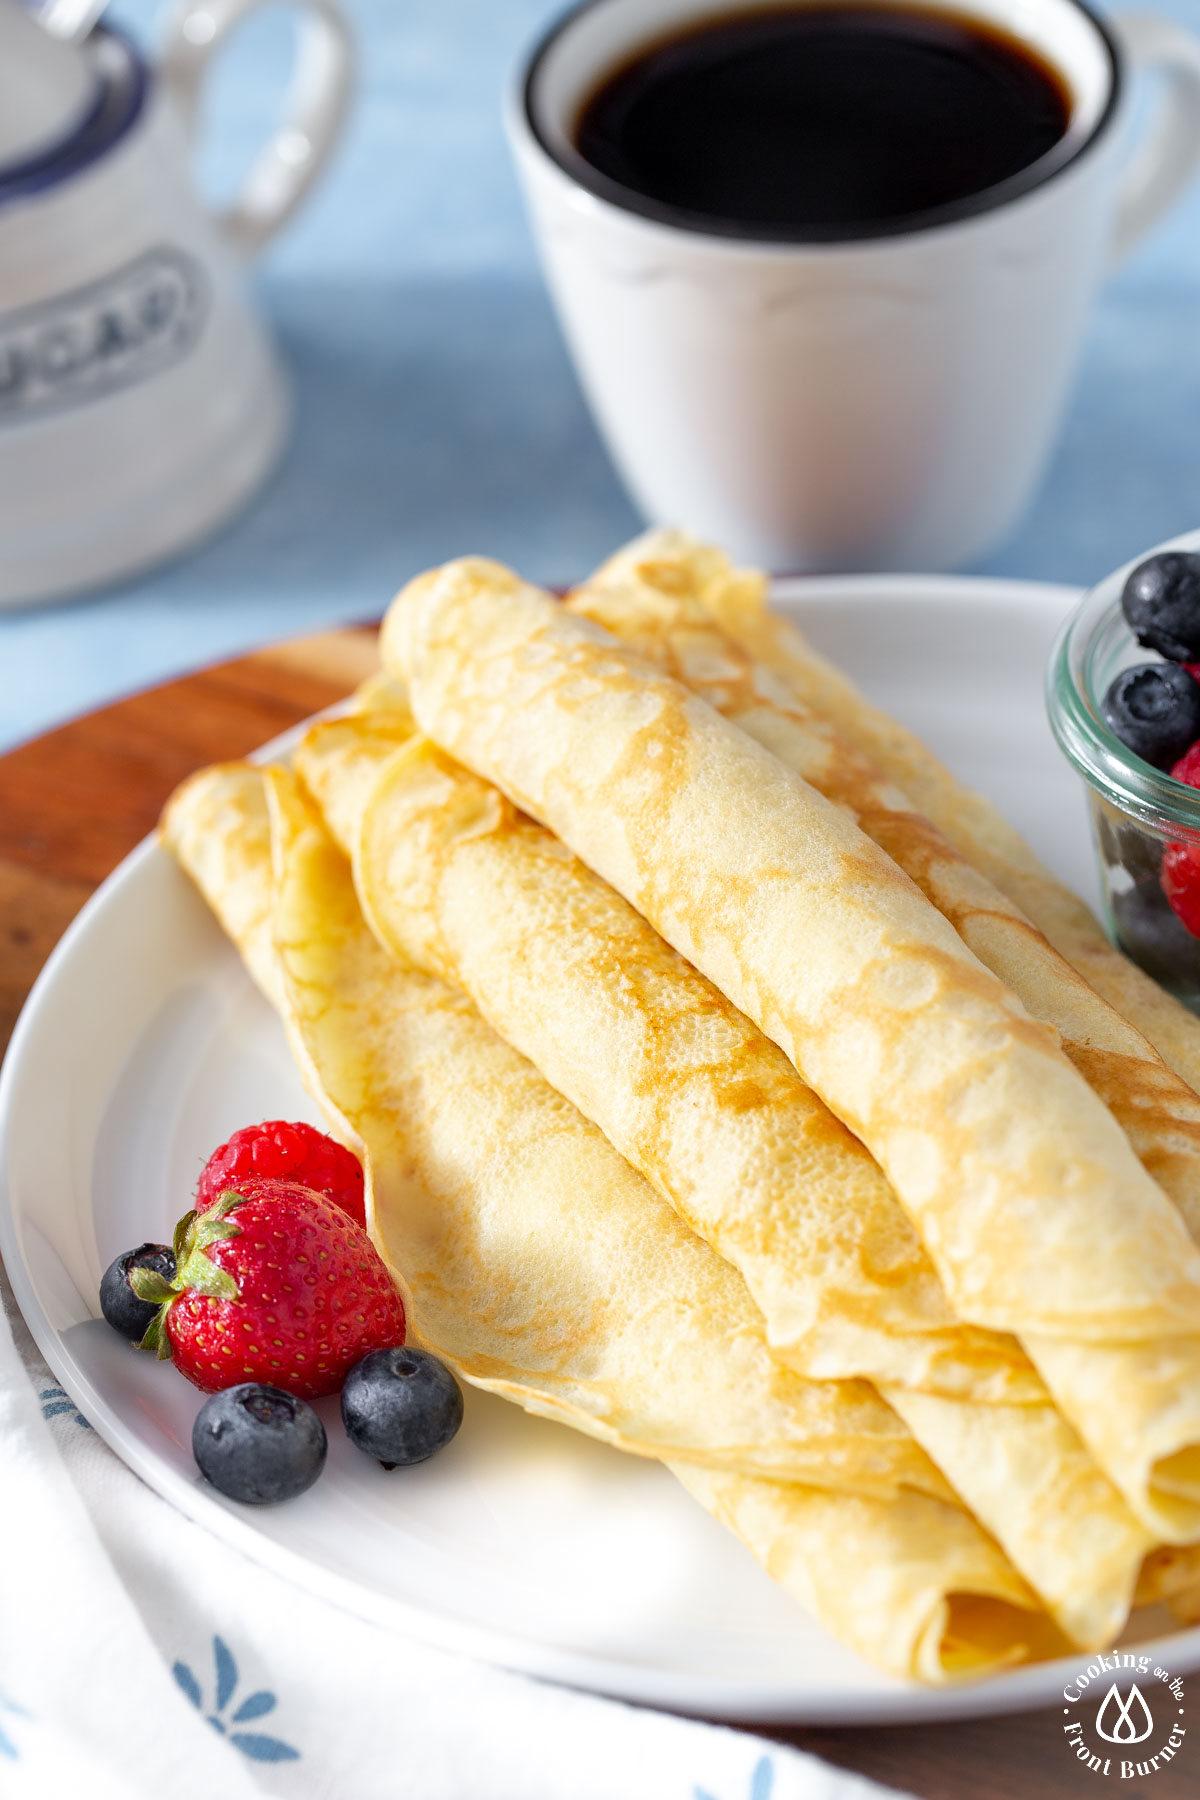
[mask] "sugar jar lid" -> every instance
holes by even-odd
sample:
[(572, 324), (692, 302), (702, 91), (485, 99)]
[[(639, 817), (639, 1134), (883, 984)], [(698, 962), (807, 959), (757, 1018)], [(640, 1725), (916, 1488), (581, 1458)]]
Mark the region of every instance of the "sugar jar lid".
[(7, 178), (29, 164), (40, 162), (81, 131), (100, 103), (102, 84), (92, 58), (83, 45), (50, 34), (35, 12), (18, 0), (0, 0), (0, 178)]

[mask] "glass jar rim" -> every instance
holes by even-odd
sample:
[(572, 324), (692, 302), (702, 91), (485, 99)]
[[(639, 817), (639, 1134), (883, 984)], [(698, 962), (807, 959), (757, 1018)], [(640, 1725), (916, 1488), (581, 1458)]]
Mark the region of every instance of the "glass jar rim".
[(1120, 614), (1122, 592), (1129, 574), (1147, 559), (1166, 551), (1200, 552), (1200, 531), (1194, 531), (1149, 549), (1110, 575), (1089, 592), (1065, 622), (1054, 645), (1047, 670), (1046, 697), (1050, 726), (1061, 749), (1089, 786), (1119, 810), (1161, 830), (1171, 830), (1200, 843), (1200, 790), (1192, 789), (1137, 756), (1114, 733), (1101, 716), (1094, 679), (1101, 629)]

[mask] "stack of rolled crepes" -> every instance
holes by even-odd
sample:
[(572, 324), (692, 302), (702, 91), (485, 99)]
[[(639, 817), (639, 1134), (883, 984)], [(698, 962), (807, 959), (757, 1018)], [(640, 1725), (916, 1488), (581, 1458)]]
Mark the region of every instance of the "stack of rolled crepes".
[(375, 1236), (405, 1288), (414, 1334), (474, 1382), (636, 1453), (660, 1458), (828, 1628), (889, 1671), (937, 1682), (1115, 1638), (1135, 1603), (1165, 1599), (1188, 1618), (1200, 1604), (1200, 1194), (1200, 1025), (1125, 962), (1010, 829), (766, 610), (763, 581), (677, 534), (656, 533), (621, 552), (563, 606), (493, 562), (465, 559), (417, 579), (397, 597), (382, 631), (385, 676), (363, 690), (354, 713), (312, 727), (288, 771), (229, 764), (191, 778), (167, 807), (163, 836), (210, 902), (283, 1019), (299, 1067), (336, 1131), (365, 1157)]

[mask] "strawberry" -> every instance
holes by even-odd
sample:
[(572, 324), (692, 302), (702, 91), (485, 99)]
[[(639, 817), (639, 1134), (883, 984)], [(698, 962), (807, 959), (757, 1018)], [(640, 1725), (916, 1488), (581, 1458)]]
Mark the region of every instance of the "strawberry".
[(289, 1122), (276, 1120), (240, 1129), (213, 1153), (200, 1176), (196, 1193), (196, 1210), (206, 1212), (224, 1190), (235, 1188), (245, 1194), (265, 1180), (293, 1181), (326, 1195), (365, 1228), (363, 1169), (357, 1157), (337, 1141), (304, 1122)]
[(170, 1359), (201, 1390), (211, 1393), (246, 1381), (268, 1383), (307, 1400), (339, 1391), (349, 1369), (373, 1350), (401, 1345), (405, 1338), (405, 1311), (394, 1282), (367, 1234), (327, 1197), (296, 1184), (276, 1181), (248, 1195), (227, 1189), (205, 1213), (188, 1213), (175, 1232), (176, 1275), (170, 1283), (152, 1269), (139, 1269), (130, 1274), (135, 1293), (160, 1307), (141, 1344)]

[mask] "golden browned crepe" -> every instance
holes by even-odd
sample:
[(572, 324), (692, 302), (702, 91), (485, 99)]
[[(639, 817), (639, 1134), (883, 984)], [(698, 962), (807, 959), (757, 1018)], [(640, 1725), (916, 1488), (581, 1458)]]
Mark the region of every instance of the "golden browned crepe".
[(296, 766), (352, 861), (365, 916), (386, 948), (467, 992), (487, 1020), (590, 1118), (705, 1239), (740, 1270), (764, 1315), (772, 1351), (808, 1376), (867, 1377), (952, 1397), (916, 1400), (892, 1385), (884, 1390), (920, 1442), (1075, 1641), (1090, 1648), (1111, 1641), (1124, 1619), (1149, 1538), (1053, 1406), (1015, 1339), (958, 1325), (921, 1244), (872, 1158), (801, 1081), (783, 1054), (681, 957), (622, 898), (496, 791), (419, 737), (397, 752), (395, 715), (367, 714), (313, 726), (296, 750)]
[[(362, 922), (347, 863), (283, 772), (228, 764), (198, 776), (178, 790), (164, 816), (164, 837), (229, 930), (249, 928), (246, 958), (269, 997), (279, 997), (300, 1070), (348, 1139), (370, 1151), (377, 1238), (408, 1292), (413, 1333), (450, 1360), (466, 1378), (626, 1448), (890, 1496), (904, 1482), (943, 1496), (950, 1491), (898, 1419), (866, 1383), (811, 1382), (780, 1368), (768, 1353), (761, 1319), (738, 1275), (697, 1238), (591, 1126), (485, 1025), (462, 997), (385, 955)], [(275, 974), (264, 976), (262, 917), (272, 918)], [(271, 841), (285, 858), (271, 903), (267, 854)], [(273, 834), (265, 818), (268, 798), (277, 806)]]
[(1200, 1585), (1167, 1595), (1167, 1605), (1179, 1624), (1186, 1625), (1200, 1623)]
[(272, 836), (263, 775), (240, 762), (207, 767), (176, 790), (163, 814), (161, 832), (163, 840), (215, 912), (224, 930), (236, 945), (253, 980), (276, 1010), (282, 1011), (284, 1000), (274, 938), (272, 868)]
[(744, 580), (722, 554), (674, 532), (652, 532), (613, 557), (567, 601), (571, 609), (603, 626), (705, 699), (829, 798), (850, 808), (862, 829), (906, 871), (985, 965), (1014, 991), (1032, 1015), (1056, 1027), (1069, 1057), (1121, 1124), (1141, 1161), (1180, 1210), (1194, 1237), (1200, 1238), (1200, 1097), (1165, 1064), (1152, 1045), (1089, 986), (1010, 900), (969, 862), (891, 781), (882, 776), (836, 727), (790, 693), (786, 684), (716, 625), (728, 589), (740, 595)]
[(1200, 1617), (1200, 1545), (1185, 1546), (1159, 1546), (1145, 1558), (1135, 1592), (1135, 1605), (1139, 1607), (1165, 1602), (1180, 1619), (1188, 1623), (1193, 1606), (1197, 1609), (1195, 1616)]
[(868, 702), (847, 676), (812, 648), (793, 624), (768, 610), (766, 578), (754, 571), (734, 571), (732, 580), (714, 566), (721, 553), (708, 552), (715, 559), (705, 599), (725, 632), (785, 681), (793, 696), (836, 725), (847, 742), (900, 788), (912, 803), (981, 874), (1023, 911), (1067, 962), (1157, 1049), (1169, 1067), (1200, 1093), (1200, 1021), (1132, 962), (1115, 949), (1085, 904), (1050, 872), (992, 802), (963, 785), (915, 734)]
[(867, 1659), (933, 1684), (997, 1671), (1007, 1663), (1064, 1653), (1065, 1645), (1047, 1618), (1016, 1612), (990, 1591), (979, 1594), (979, 1552), (974, 1527), (966, 1514), (915, 1493), (888, 1504), (685, 1465), (672, 1469), (689, 1492), (742, 1540), (777, 1582), (809, 1611)]
[[(407, 682), (414, 715), (433, 738), (557, 832), (778, 1043), (827, 1103), (872, 1149), (919, 1229), (962, 1319), (1018, 1333), (1069, 1419), (1151, 1529), (1174, 1538), (1195, 1534), (1200, 1519), (1200, 1255), (1115, 1122), (1063, 1055), (1056, 1041), (970, 953), (948, 923), (847, 815), (677, 683), (497, 565), (470, 558), (419, 579), (396, 600), (382, 634), (385, 665)], [(1173, 1405), (1164, 1405), (1159, 1363), (1177, 1384)], [(1106, 1399), (1096, 1414), (1100, 1370)]]
[(1200, 1623), (1200, 1544), (1185, 1547), (1161, 1546), (1151, 1553), (1145, 1561), (1135, 1592), (1135, 1605), (1141, 1607), (1164, 1603), (1177, 1622), (1184, 1625)]
[[(164, 817), (164, 838), (226, 923), (246, 930), (263, 989), (279, 996), (298, 1065), (334, 1129), (364, 1155), (372, 1226), (385, 1255), (400, 1262), (413, 1328), (473, 1382), (643, 1454), (661, 1439), (704, 1439), (690, 1451), (708, 1457), (731, 1408), (740, 1410), (744, 1438), (783, 1427), (782, 1454), (808, 1408), (806, 1459), (830, 1478), (839, 1459), (851, 1484), (892, 1490), (891, 1500), (839, 1491), (825, 1509), (812, 1486), (770, 1481), (731, 1470), (731, 1484), (698, 1497), (743, 1536), (826, 1626), (891, 1672), (938, 1682), (1061, 1649), (1062, 1639), (993, 1544), (952, 1500), (912, 1506), (923, 1460), (905, 1455), (868, 1396), (845, 1384), (756, 1385), (760, 1356), (738, 1278), (689, 1233), (631, 1170), (623, 1188), (616, 1153), (455, 995), (383, 955), (357, 912), (348, 867), (283, 772), (232, 765), (196, 776), (176, 794)], [(266, 974), (261, 920), (270, 916), (277, 970)], [(715, 1349), (717, 1376), (703, 1394)]]
[(464, 990), (495, 1029), (534, 1063), (746, 1278), (769, 1323), (771, 1347), (811, 1374), (857, 1373), (953, 1395), (1021, 1401), (1044, 1399), (1044, 1387), (1013, 1338), (960, 1325), (917, 1236), (870, 1155), (802, 1082), (783, 1053), (668, 945), (634, 909), (533, 820), (414, 731), (397, 755), (404, 726), (393, 716), (375, 712), (317, 723), (297, 746), (294, 765), (353, 864), (360, 902), (378, 940), (402, 959)]
[[(1194, 1239), (1200, 1238), (1200, 1099), (1137, 1031), (1087, 985), (1005, 895), (954, 850), (934, 825), (913, 810), (906, 796), (880, 775), (835, 724), (819, 718), (714, 622), (739, 608), (754, 579), (734, 570), (725, 555), (674, 533), (652, 533), (613, 557), (569, 603), (693, 689), (831, 799), (850, 808), (864, 830), (906, 870), (980, 958), (1017, 993), (1031, 1013), (1056, 1027), (1069, 1056), (1121, 1123), (1140, 1158), (1178, 1208)], [(1193, 1346), (1187, 1341), (1078, 1356), (1072, 1349), (1050, 1344), (1044, 1352), (1070, 1395), (1075, 1416), (1090, 1420), (1090, 1439), (1108, 1468), (1127, 1453), (1129, 1406), (1138, 1416), (1144, 1468), (1157, 1463), (1153, 1525), (1187, 1537), (1194, 1529), (1194, 1502), (1200, 1462), (1194, 1451)], [(1126, 1482), (1142, 1478), (1131, 1468)]]

